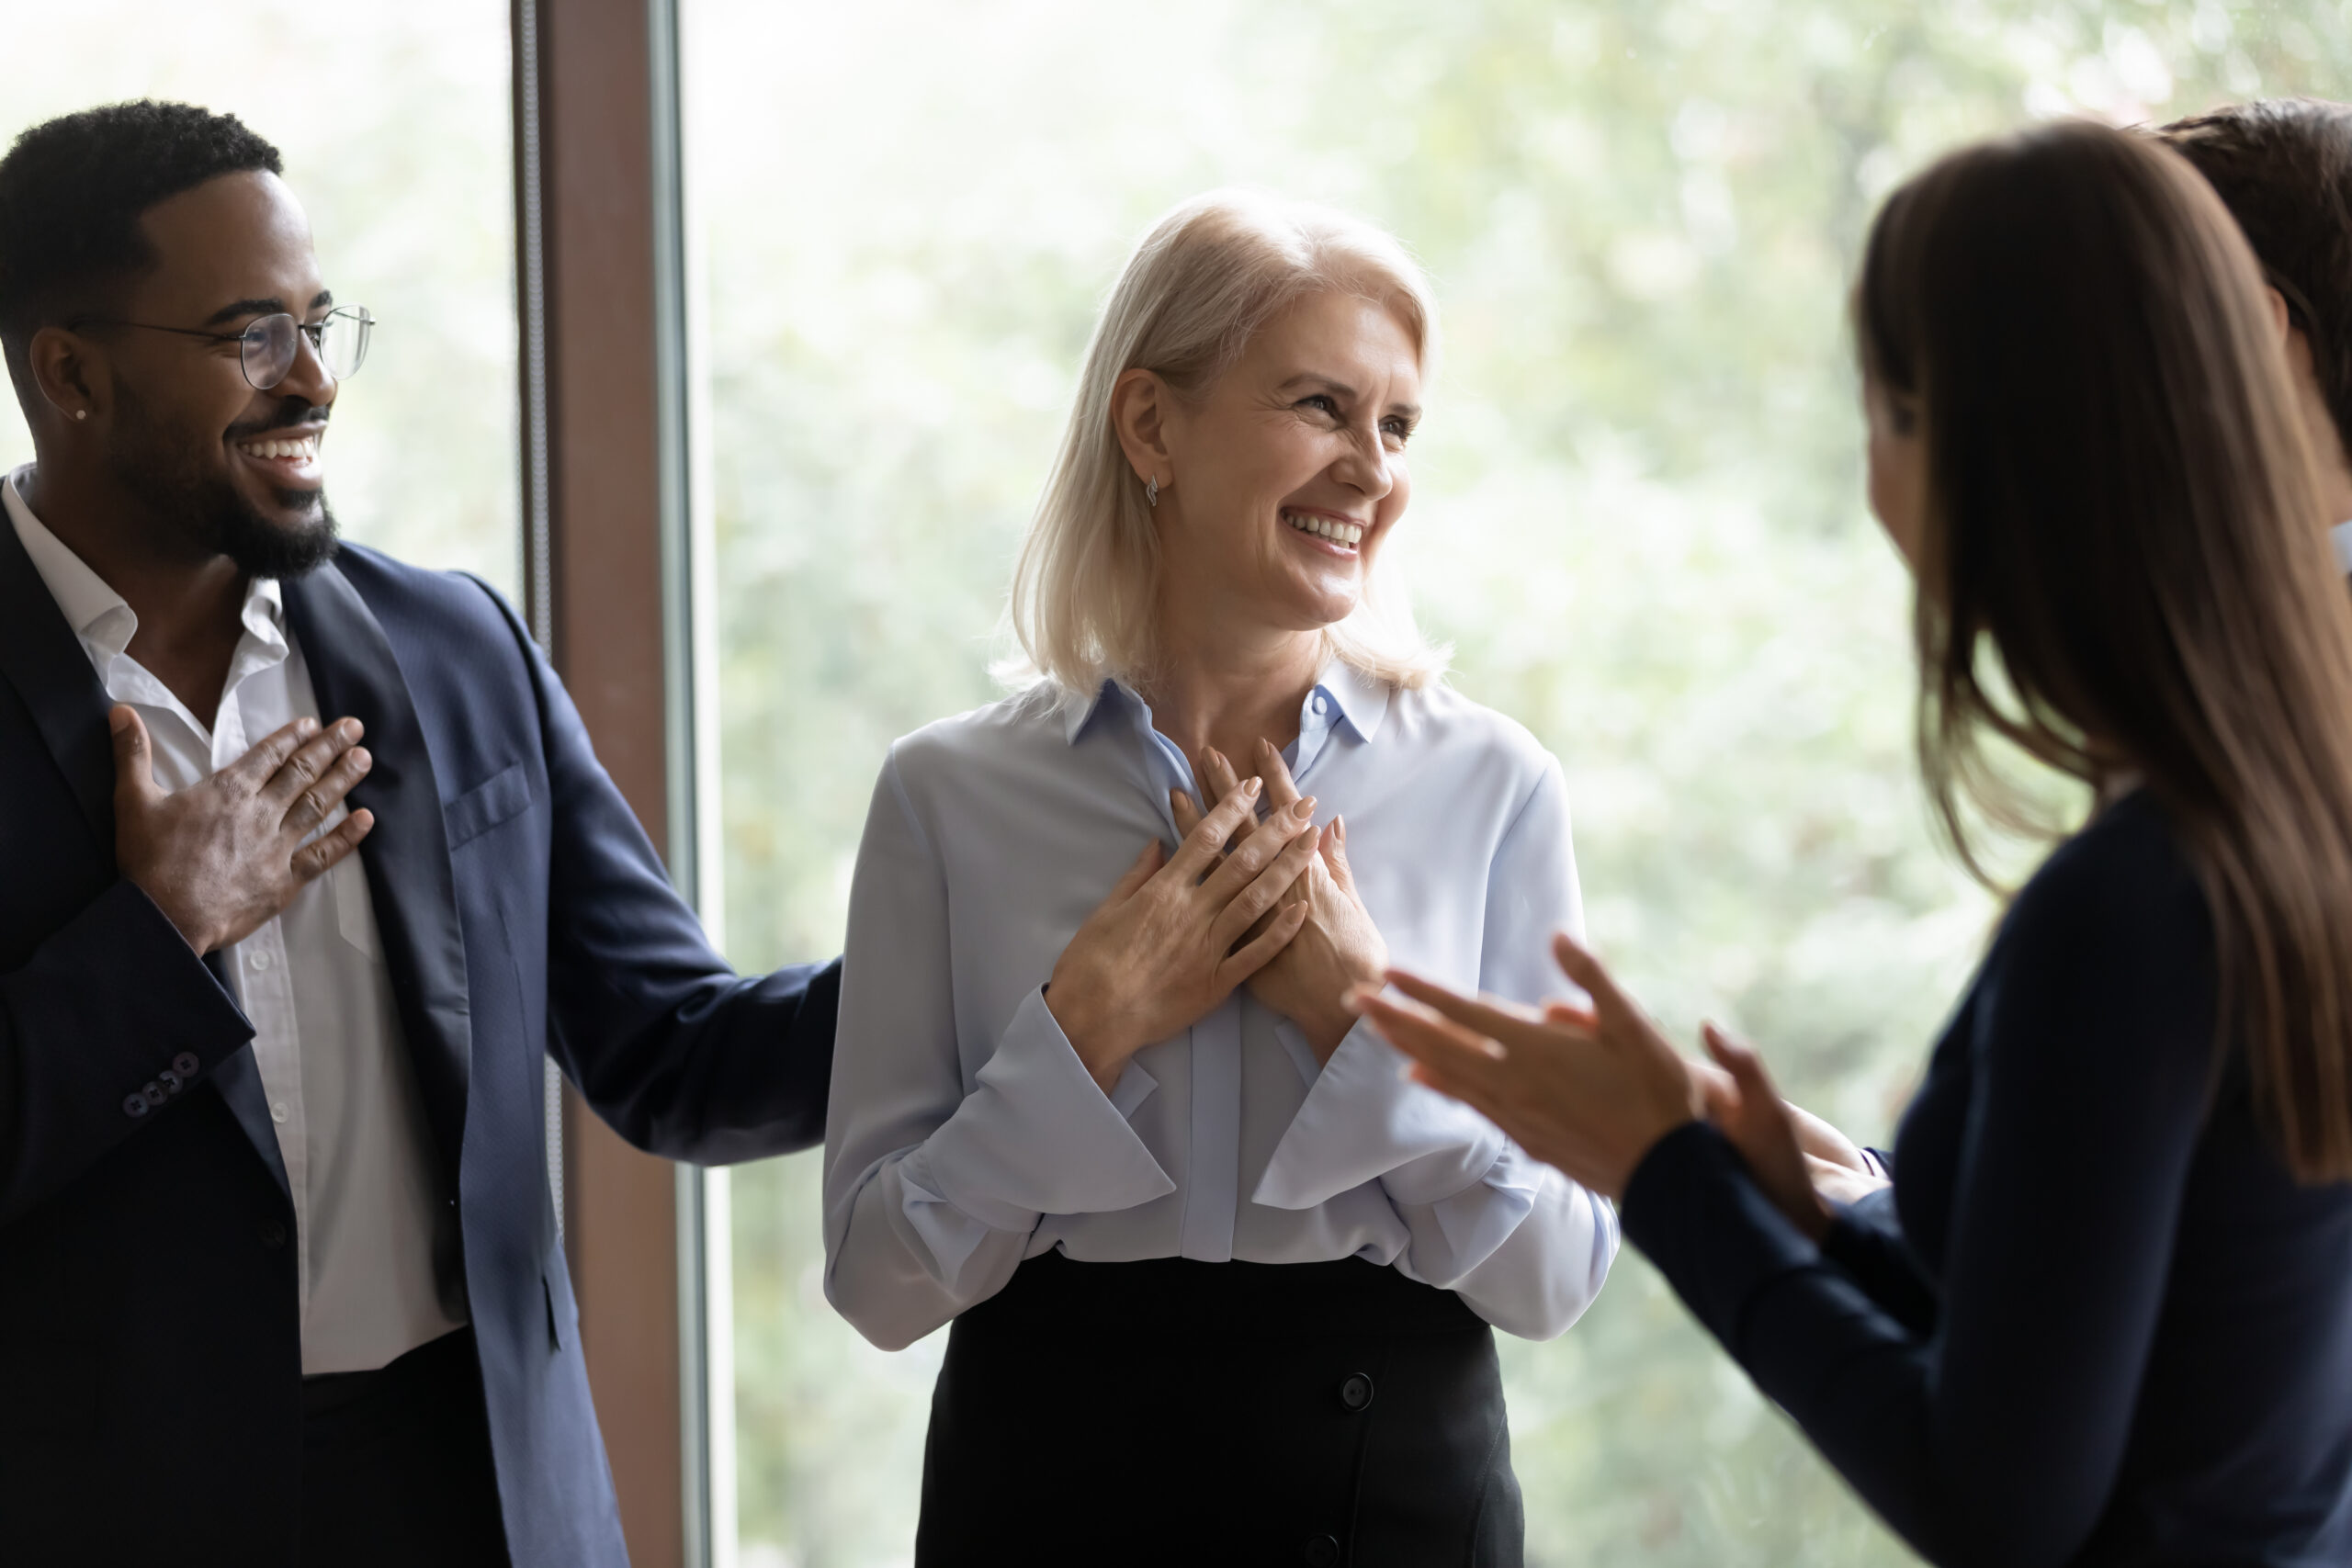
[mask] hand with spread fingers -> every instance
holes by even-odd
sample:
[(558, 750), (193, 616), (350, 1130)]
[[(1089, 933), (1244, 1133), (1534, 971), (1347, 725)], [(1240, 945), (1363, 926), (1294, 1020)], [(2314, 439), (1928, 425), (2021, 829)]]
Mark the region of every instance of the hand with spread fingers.
[[(1248, 981), (1252, 995), (1264, 1006), (1295, 1023), (1319, 1061), (1328, 1062), (1357, 1019), (1345, 998), (1355, 986), (1378, 986), (1387, 964), (1387, 947), (1359, 894), (1346, 856), (1346, 823), (1336, 817), (1320, 835), (1319, 848), (1277, 908), (1305, 910), (1295, 936)], [(1303, 801), (1279, 750), (1261, 739), (1255, 760), (1274, 812), (1295, 807)], [(1201, 778), (1206, 788), (1227, 795), (1237, 782), (1231, 761), (1213, 749), (1204, 753)], [(1189, 795), (1172, 791), (1171, 804), (1179, 829), (1189, 833), (1201, 818)]]
[(184, 790), (166, 794), (153, 778), (151, 740), (135, 709), (119, 704), (108, 714), (116, 762), (117, 857), (119, 873), (141, 888), (199, 955), (232, 945), (285, 910), (302, 888), (351, 853), (374, 825), (371, 812), (356, 809), (329, 831), (311, 837), (372, 767), (357, 719), (344, 718), (323, 728), (307, 717), (283, 727), (258, 742), (239, 760)]
[(1046, 1006), (1090, 1073), (1108, 1094), (1135, 1052), (1189, 1027), (1268, 964), (1298, 931), (1307, 914), (1303, 905), (1276, 908), (1315, 858), (1317, 833), (1310, 827), (1311, 801), (1278, 807), (1227, 852), (1227, 845), (1252, 818), (1261, 780), (1238, 781), (1208, 815), (1193, 825), (1172, 857), (1154, 840), (1078, 931), (1057, 962), (1045, 993)]
[[(1777, 1102), (1791, 1124), (1811, 1188), (1819, 1200), (1844, 1204), (1892, 1185), (1849, 1138), (1827, 1121), (1785, 1100)], [(1708, 1109), (1709, 1119), (1729, 1135), (1754, 1165), (1758, 1157), (1733, 1128), (1750, 1123), (1741, 1111), (1742, 1093), (1737, 1077), (1727, 1067), (1710, 1062), (1687, 1061), (1686, 1066)], [(1711, 1023), (1704, 1027), (1710, 1051), (1724, 1060), (1715, 1042), (1722, 1040), (1725, 1049), (1753, 1052), (1752, 1048), (1734, 1041)]]
[(1705, 1078), (1702, 1093), (1709, 1119), (1740, 1152), (1755, 1180), (1791, 1221), (1818, 1242), (1832, 1215), (1815, 1184), (1812, 1169), (1818, 1164), (1838, 1171), (1846, 1168), (1805, 1151), (1800, 1127), (1801, 1113), (1781, 1097), (1754, 1048), (1711, 1023), (1702, 1027), (1702, 1039), (1719, 1072)]
[(1586, 1007), (1556, 1002), (1539, 1012), (1467, 997), (1400, 970), (1386, 976), (1406, 1000), (1362, 987), (1353, 1002), (1393, 1044), (1415, 1061), (1411, 1076), (1478, 1109), (1531, 1154), (1593, 1190), (1617, 1199), (1637, 1164), (1660, 1137), (1698, 1116), (1702, 1102), (1682, 1059), (1637, 1005), (1619, 989), (1598, 960), (1564, 934), (1553, 943), (1561, 968), (1591, 999)]
[[(1703, 1112), (1740, 1151), (1758, 1184), (1792, 1222), (1817, 1240), (1831, 1216), (1813, 1180), (1813, 1166), (1847, 1170), (1838, 1156), (1847, 1154), (1860, 1167), (1860, 1152), (1826, 1122), (1796, 1110), (1779, 1096), (1755, 1051), (1711, 1024), (1702, 1031), (1713, 1065), (1687, 1062), (1592, 954), (1564, 933), (1554, 937), (1554, 953), (1565, 975), (1591, 998), (1586, 1006), (1554, 1001), (1539, 1013), (1465, 997), (1399, 970), (1387, 976), (1409, 1003), (1364, 988), (1353, 1001), (1391, 1043), (1415, 1061), (1411, 1076), (1478, 1109), (1532, 1155), (1614, 1200), (1655, 1143)], [(1800, 1121), (1817, 1123), (1806, 1146)]]

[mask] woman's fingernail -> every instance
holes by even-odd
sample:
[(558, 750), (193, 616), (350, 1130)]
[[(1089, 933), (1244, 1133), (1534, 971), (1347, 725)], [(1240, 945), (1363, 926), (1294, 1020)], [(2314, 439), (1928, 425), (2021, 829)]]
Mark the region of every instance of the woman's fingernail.
[(1255, 799), (1261, 788), (1261, 782), (1260, 778), (1253, 776), (1244, 781), (1242, 787), (1246, 797)]
[(1310, 820), (1317, 804), (1316, 796), (1304, 796), (1295, 803), (1292, 808), (1294, 814), (1301, 822)]

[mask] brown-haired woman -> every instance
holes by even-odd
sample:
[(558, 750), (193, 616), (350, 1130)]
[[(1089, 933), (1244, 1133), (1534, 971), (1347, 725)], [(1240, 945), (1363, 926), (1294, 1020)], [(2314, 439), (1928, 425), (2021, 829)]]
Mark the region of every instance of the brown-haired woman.
[(2284, 363), (2256, 262), (2210, 187), (2154, 141), (2076, 123), (1956, 153), (1900, 189), (1875, 223), (1855, 302), (1871, 421), (1871, 504), (1916, 572), (1921, 759), (1932, 798), (1964, 849), (1960, 801), (1986, 795), (1980, 739), (2001, 735), (2095, 786), (2101, 807), (2018, 894), (1929, 1066), (1896, 1145), (1898, 1235), (1816, 1197), (1790, 1117), (1751, 1052), (1708, 1031), (1721, 1076), (1689, 1067), (1591, 956), (1561, 938), (1559, 961), (1589, 999), (1532, 1019), (1391, 974), (1413, 1001), (1361, 1000), (1428, 1080), (1485, 1111), (1533, 1153), (1621, 1201), (1623, 1224), (1702, 1320), (1882, 1516), (1930, 1560), (1948, 1564), (2342, 1564), (2352, 1561), (2352, 607), (2332, 569)]

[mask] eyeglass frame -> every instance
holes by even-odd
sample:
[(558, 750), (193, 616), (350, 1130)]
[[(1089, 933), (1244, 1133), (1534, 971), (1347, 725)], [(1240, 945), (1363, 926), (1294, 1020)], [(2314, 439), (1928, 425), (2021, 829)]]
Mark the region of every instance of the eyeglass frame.
[[(292, 374), (293, 359), (289, 359), (287, 369), (266, 386), (255, 382), (246, 360), (246, 352), (254, 342), (254, 333), (268, 322), (282, 317), (294, 321), (296, 333), (310, 339), (313, 354), (337, 382), (356, 373), (364, 365), (366, 341), (377, 321), (365, 306), (335, 306), (317, 322), (303, 322), (290, 311), (276, 311), (257, 318), (240, 333), (229, 333), (94, 316), (78, 317), (65, 324), (70, 331), (94, 325), (137, 328), (198, 338), (215, 344), (237, 343), (241, 345), (240, 372), (256, 391), (272, 391)], [(362, 351), (360, 363), (340, 377), (324, 365), (323, 335), (328, 324), (337, 317), (356, 320), (362, 331)]]

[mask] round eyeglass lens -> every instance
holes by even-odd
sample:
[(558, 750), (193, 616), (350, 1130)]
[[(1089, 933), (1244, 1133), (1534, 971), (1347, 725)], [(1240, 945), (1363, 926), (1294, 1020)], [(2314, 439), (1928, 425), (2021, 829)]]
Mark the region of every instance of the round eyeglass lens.
[(271, 390), (287, 377), (295, 358), (299, 324), (291, 314), (277, 313), (255, 321), (243, 333), (242, 361), (246, 380), (258, 390)]
[(339, 380), (356, 373), (366, 359), (374, 321), (365, 308), (352, 307), (334, 310), (322, 324), (319, 344), (322, 357), (329, 372)]

